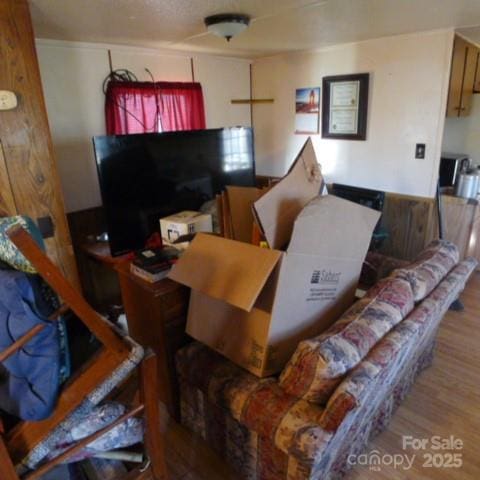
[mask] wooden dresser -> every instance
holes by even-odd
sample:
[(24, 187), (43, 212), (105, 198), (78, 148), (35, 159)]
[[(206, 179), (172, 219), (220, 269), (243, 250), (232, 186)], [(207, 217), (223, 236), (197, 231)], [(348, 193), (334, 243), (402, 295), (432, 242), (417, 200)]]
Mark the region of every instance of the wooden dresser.
[(145, 281), (131, 273), (129, 262), (116, 263), (115, 268), (118, 273), (123, 302), (131, 337), (143, 346), (151, 347), (157, 355), (159, 365), (158, 366), (160, 398), (175, 419), (179, 420), (179, 402), (178, 387), (176, 379), (174, 358), (176, 351), (188, 342), (189, 338), (185, 333), (186, 315), (189, 297), (189, 289), (169, 279), (165, 279), (152, 284)]

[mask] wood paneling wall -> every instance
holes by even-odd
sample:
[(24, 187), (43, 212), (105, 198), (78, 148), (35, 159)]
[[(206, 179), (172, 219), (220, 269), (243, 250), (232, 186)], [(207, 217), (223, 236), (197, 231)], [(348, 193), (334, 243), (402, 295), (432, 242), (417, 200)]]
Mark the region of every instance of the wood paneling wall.
[(416, 197), (390, 193), (386, 193), (385, 203), (382, 216), (382, 224), (388, 233), (388, 237), (384, 242), (380, 250), (381, 252), (394, 257), (406, 260), (413, 260), (425, 247), (433, 238), (438, 238), (438, 230), (437, 213), (435, 199), (420, 197)]
[[(384, 254), (405, 260), (413, 260), (433, 239), (438, 238), (438, 224), (436, 202), (434, 198), (418, 197), (386, 192), (385, 202), (383, 210), (381, 222), (388, 234), (387, 238), (383, 243), (380, 250)], [(280, 177), (261, 176), (257, 175), (256, 180), (257, 187), (269, 186), (271, 182), (279, 181)], [(327, 188), (331, 189), (331, 184), (327, 184)]]
[(34, 41), (34, 37), (27, 0), (0, 0), (0, 89), (13, 91), (17, 95), (18, 105), (16, 109), (8, 111), (0, 111), (0, 141), (3, 146), (3, 155), (0, 153), (0, 208), (4, 214), (25, 214), (36, 220), (42, 217), (50, 217), (54, 225), (54, 236), (46, 240), (48, 254), (62, 269), (65, 274), (75, 285), (79, 285), (75, 262), (65, 214), (62, 194), (47, 117)]
[[(439, 238), (436, 199), (410, 197), (387, 193), (382, 219), (383, 224), (388, 232), (389, 236), (382, 246), (381, 251), (388, 255), (407, 260), (412, 260), (434, 239)], [(450, 194), (441, 194), (441, 205), (444, 234), (445, 239), (458, 246), (460, 259), (471, 256), (480, 261), (480, 206), (477, 200), (466, 199), (457, 197)]]
[(111, 304), (118, 304), (121, 297), (117, 273), (110, 268), (106, 267), (99, 262), (89, 258), (82, 246), (95, 240), (95, 237), (106, 231), (106, 224), (104, 211), (102, 207), (97, 207), (90, 209), (68, 213), (67, 218), (74, 248), (80, 280), (85, 298), (94, 308), (103, 313), (107, 310), (106, 307)]

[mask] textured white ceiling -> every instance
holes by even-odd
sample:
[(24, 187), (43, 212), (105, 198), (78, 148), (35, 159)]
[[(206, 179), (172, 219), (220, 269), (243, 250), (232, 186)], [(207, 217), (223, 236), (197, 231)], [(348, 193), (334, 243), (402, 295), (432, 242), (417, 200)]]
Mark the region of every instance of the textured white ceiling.
[[(43, 38), (170, 48), (218, 53), (235, 56), (256, 57), (286, 51), (307, 49), (404, 33), (450, 27), (474, 27), (480, 25), (480, 0), (326, 0), (322, 1), (304, 0), (29, 0), (36, 37)], [(248, 30), (228, 42), (205, 32), (203, 17), (213, 14), (229, 12), (249, 14), (254, 20)], [(480, 37), (480, 29), (469, 28), (475, 33)]]
[(480, 46), (480, 26), (473, 26), (475, 27), (470, 27), (462, 28), (458, 29), (458, 32), (462, 34), (462, 35), (470, 40)]

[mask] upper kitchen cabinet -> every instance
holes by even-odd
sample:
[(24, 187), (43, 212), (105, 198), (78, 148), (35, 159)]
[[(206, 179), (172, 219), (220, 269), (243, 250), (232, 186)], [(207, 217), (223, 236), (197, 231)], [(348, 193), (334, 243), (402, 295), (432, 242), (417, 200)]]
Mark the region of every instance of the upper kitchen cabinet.
[(475, 84), (480, 87), (480, 77), (476, 74), (478, 67), (479, 48), (471, 43), (458, 36), (455, 36), (454, 46), (452, 60), (449, 93), (447, 107), (447, 116), (452, 117), (467, 116), (470, 114), (471, 102)]
[(477, 54), (476, 70), (474, 86), (474, 93), (480, 93), (480, 49)]

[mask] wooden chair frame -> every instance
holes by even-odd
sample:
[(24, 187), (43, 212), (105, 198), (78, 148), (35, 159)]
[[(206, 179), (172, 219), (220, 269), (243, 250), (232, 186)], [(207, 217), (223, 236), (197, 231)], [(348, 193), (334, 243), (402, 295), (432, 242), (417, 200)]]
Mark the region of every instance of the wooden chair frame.
[[(39, 274), (59, 296), (64, 303), (48, 320), (54, 321), (70, 308), (95, 336), (102, 345), (100, 351), (84, 365), (80, 371), (76, 372), (61, 391), (55, 410), (49, 418), (38, 422), (22, 421), (7, 433), (3, 441), (0, 434), (0, 463), (2, 479), (10, 480), (17, 479), (13, 465), (21, 461), (29, 451), (47, 437), (53, 428), (62, 423), (82, 402), (87, 394), (104, 381), (128, 358), (131, 351), (131, 345), (119, 335), (110, 323), (93, 310), (90, 306), (65, 278), (61, 272), (38, 246), (26, 230), (17, 224), (8, 230), (7, 234), (12, 242), (30, 262)], [(35, 480), (59, 463), (74, 454), (121, 422), (143, 411), (145, 419), (145, 433), (144, 444), (149, 458), (151, 478), (158, 480), (167, 479), (163, 439), (160, 429), (160, 422), (157, 365), (155, 354), (148, 352), (140, 364), (140, 404), (129, 411), (112, 424), (82, 440), (55, 459), (44, 464), (34, 471), (26, 474), (25, 480)], [(0, 354), (0, 363), (24, 345), (36, 334), (45, 327), (38, 325)], [(128, 478), (135, 478), (134, 473), (130, 472)]]

